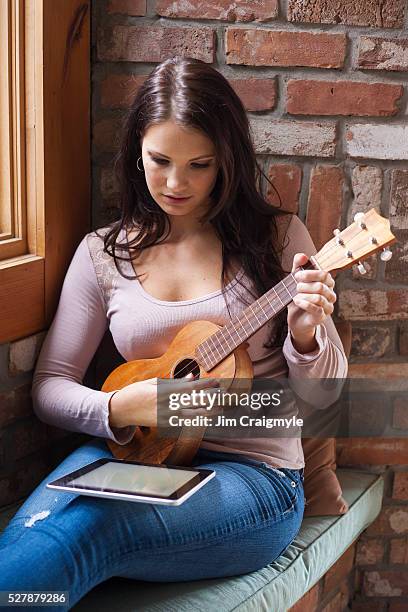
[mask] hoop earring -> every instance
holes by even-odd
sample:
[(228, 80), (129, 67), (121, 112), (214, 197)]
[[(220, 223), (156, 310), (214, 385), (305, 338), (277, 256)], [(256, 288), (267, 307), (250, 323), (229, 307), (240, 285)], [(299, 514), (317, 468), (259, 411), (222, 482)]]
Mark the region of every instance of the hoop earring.
[(139, 160), (143, 159), (140, 156), (137, 160), (137, 161), (136, 165), (138, 170), (141, 172), (145, 171), (144, 170), (143, 166), (141, 169), (139, 166)]

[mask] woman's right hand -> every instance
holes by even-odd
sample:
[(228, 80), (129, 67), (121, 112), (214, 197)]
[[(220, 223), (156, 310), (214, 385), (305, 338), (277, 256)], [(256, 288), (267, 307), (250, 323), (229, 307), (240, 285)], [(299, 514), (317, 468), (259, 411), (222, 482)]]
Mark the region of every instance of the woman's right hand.
[[(118, 428), (133, 425), (152, 427), (157, 427), (157, 413), (158, 383), (159, 379), (155, 377), (130, 384), (118, 390), (111, 396), (109, 404), (109, 426)], [(171, 386), (171, 393), (189, 393), (194, 390), (214, 388), (218, 386), (218, 382), (214, 379), (200, 379), (194, 380), (192, 373), (181, 379), (171, 379), (175, 382)], [(195, 411), (198, 414), (206, 409), (199, 409)]]

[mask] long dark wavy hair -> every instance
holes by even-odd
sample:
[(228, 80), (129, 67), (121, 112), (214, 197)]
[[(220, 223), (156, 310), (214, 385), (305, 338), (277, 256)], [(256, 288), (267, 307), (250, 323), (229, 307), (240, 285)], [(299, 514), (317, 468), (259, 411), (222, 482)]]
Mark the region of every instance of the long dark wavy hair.
[[(163, 242), (170, 233), (170, 219), (152, 197), (147, 186), (144, 173), (137, 170), (137, 160), (142, 155), (142, 138), (149, 126), (171, 120), (181, 126), (201, 130), (214, 143), (219, 169), (215, 184), (210, 196), (213, 205), (201, 219), (202, 223), (210, 222), (222, 244), (222, 266), (221, 283), (224, 299), (232, 261), (239, 260), (246, 274), (252, 279), (257, 292), (256, 299), (289, 273), (282, 269), (279, 256), (282, 245), (278, 240), (277, 216), (289, 214), (270, 204), (261, 192), (261, 176), (276, 190), (258, 164), (251, 137), (248, 119), (241, 100), (223, 75), (203, 61), (184, 57), (175, 57), (166, 60), (153, 69), (139, 89), (126, 116), (120, 149), (115, 159), (115, 170), (120, 186), (120, 219), (111, 223), (104, 237), (104, 250), (113, 257), (118, 271), (124, 278), (133, 279), (121, 270), (118, 260), (130, 260), (143, 249)], [(276, 318), (276, 324), (265, 347), (281, 345), (287, 332), (286, 309)], [(134, 239), (118, 247), (117, 240), (121, 230), (130, 231), (137, 230)]]

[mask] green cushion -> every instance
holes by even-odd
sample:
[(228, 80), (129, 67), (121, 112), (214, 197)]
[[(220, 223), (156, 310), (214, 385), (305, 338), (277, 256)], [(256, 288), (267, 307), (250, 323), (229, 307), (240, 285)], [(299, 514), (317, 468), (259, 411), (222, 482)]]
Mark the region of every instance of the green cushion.
[(101, 584), (85, 596), (73, 609), (77, 611), (90, 609), (147, 612), (230, 612), (257, 612), (264, 611), (284, 612), (306, 593), (327, 571), (369, 524), (374, 521), (381, 509), (384, 484), (383, 477), (352, 469), (338, 469), (337, 473), (343, 490), (343, 495), (351, 507), (347, 513), (339, 517), (312, 517), (304, 519), (300, 532), (288, 549), (275, 562), (260, 570), (243, 576), (178, 583), (150, 583), (114, 578)]
[[(85, 596), (73, 609), (77, 611), (90, 609), (147, 612), (228, 612), (233, 610), (237, 612), (264, 611), (284, 612), (306, 593), (327, 571), (369, 524), (374, 521), (381, 509), (384, 484), (383, 477), (352, 469), (338, 469), (337, 473), (343, 490), (343, 495), (350, 507), (347, 513), (339, 517), (312, 517), (304, 519), (299, 534), (285, 552), (274, 562), (261, 570), (245, 575), (227, 578), (178, 583), (153, 583), (114, 578), (101, 584)], [(0, 517), (0, 529), (5, 526), (17, 509), (15, 505), (4, 510)]]

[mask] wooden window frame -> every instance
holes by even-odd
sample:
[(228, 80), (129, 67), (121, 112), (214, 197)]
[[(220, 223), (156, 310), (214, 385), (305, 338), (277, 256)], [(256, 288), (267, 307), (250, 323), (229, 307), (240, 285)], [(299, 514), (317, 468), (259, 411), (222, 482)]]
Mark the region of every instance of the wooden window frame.
[(24, 152), (19, 181), (27, 222), (26, 253), (0, 261), (0, 343), (12, 341), (38, 332), (49, 326), (55, 312), (65, 272), (74, 251), (84, 234), (90, 230), (91, 210), (90, 188), (91, 180), (90, 139), (90, 0), (11, 0), (18, 3), (24, 15), (24, 82), (23, 87), (24, 119), (22, 123)]
[(0, 260), (21, 256), (27, 252), (25, 180), (25, 144), (24, 140), (25, 128), (24, 95), (25, 78), (23, 79), (25, 62), (24, 57), (24, 21), (21, 17), (21, 13), (24, 9), (23, 0), (3, 0), (1, 5), (0, 30), (0, 64), (2, 68), (0, 84), (0, 130), (1, 140), (0, 179), (1, 183), (0, 222)]

